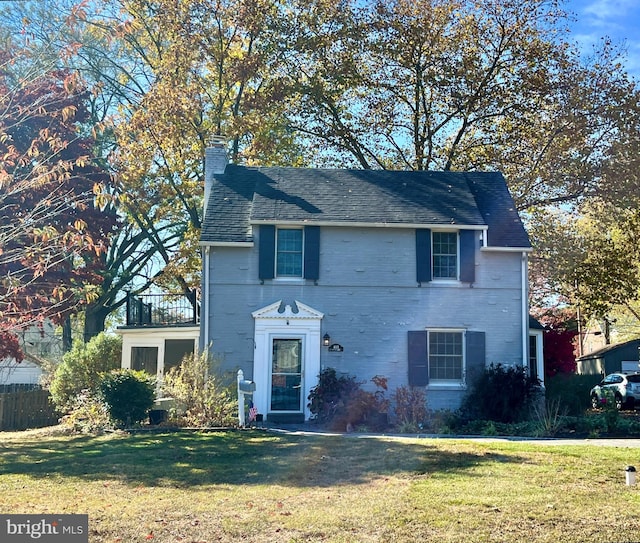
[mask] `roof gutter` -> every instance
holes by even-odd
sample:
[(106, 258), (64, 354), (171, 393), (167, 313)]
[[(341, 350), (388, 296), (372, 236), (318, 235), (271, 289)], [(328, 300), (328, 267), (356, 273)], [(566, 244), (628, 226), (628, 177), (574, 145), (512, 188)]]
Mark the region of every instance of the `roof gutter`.
[(262, 219), (253, 219), (248, 223), (252, 225), (259, 225), (263, 224), (267, 225), (286, 226), (308, 226), (341, 227), (382, 228), (416, 229), (417, 228), (421, 229), (425, 228), (447, 230), (476, 230), (486, 232), (488, 231), (488, 226), (483, 224), (474, 225), (460, 224), (454, 222), (428, 223), (377, 222), (354, 221), (342, 220), (285, 220)]

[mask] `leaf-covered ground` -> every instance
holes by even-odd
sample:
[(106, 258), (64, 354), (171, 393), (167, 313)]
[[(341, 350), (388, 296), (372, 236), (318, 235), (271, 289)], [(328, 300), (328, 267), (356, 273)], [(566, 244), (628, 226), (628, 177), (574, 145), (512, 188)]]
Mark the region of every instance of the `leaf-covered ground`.
[(91, 542), (300, 542), (304, 541), (375, 542), (434, 540), (445, 542), (518, 541), (536, 542), (631, 541), (640, 539), (640, 490), (625, 485), (624, 469), (637, 455), (637, 449), (583, 445), (551, 446), (536, 444), (427, 439), (356, 438), (341, 436), (275, 434), (257, 430), (208, 433), (124, 434), (96, 437), (61, 436), (40, 431), (0, 435), (0, 511), (15, 513), (88, 513)]

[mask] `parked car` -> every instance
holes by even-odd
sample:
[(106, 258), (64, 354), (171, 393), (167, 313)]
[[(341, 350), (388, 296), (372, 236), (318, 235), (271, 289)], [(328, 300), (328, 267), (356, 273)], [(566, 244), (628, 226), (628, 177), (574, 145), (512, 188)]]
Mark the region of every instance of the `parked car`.
[(635, 408), (636, 403), (640, 403), (640, 373), (613, 373), (608, 375), (597, 385), (592, 388), (590, 393), (591, 397), (591, 404), (594, 409), (604, 406), (610, 401), (614, 402), (616, 409), (621, 410), (625, 408)]

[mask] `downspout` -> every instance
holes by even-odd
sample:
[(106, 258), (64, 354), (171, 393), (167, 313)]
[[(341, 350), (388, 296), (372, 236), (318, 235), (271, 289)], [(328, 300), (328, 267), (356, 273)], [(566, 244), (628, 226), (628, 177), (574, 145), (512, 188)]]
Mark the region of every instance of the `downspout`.
[(202, 308), (201, 325), (203, 332), (202, 346), (203, 352), (208, 351), (209, 345), (209, 339), (210, 335), (209, 326), (210, 321), (209, 316), (210, 301), (209, 298), (210, 287), (209, 283), (210, 273), (210, 247), (208, 246), (204, 246), (203, 263), (204, 270), (203, 279), (203, 293)]
[(523, 339), (522, 343), (523, 363), (523, 367), (528, 367), (529, 330), (528, 287), (528, 260), (527, 253), (523, 251), (522, 256), (522, 335)]

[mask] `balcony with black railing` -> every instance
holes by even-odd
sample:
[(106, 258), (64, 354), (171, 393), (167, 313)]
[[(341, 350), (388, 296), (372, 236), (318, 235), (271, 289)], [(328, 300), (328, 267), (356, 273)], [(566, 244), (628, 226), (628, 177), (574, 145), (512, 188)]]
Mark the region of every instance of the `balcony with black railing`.
[(195, 294), (189, 297), (184, 294), (176, 294), (165, 293), (161, 294), (151, 294), (127, 295), (126, 314), (126, 326), (166, 326), (195, 325), (199, 324), (199, 301)]

